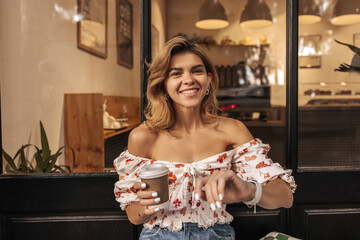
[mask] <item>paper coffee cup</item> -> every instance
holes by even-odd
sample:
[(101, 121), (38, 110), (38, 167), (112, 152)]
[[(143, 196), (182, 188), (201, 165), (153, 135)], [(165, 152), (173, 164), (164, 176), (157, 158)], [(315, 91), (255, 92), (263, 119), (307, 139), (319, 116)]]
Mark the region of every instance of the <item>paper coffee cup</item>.
[(158, 193), (158, 197), (160, 197), (160, 201), (159, 204), (149, 206), (149, 208), (153, 208), (157, 207), (161, 209), (167, 209), (169, 204), (169, 199), (168, 176), (169, 170), (164, 163), (156, 163), (155, 164), (151, 164), (144, 166), (141, 170), (139, 174), (140, 177), (142, 182), (146, 183), (147, 187), (143, 190), (150, 191), (154, 191)]

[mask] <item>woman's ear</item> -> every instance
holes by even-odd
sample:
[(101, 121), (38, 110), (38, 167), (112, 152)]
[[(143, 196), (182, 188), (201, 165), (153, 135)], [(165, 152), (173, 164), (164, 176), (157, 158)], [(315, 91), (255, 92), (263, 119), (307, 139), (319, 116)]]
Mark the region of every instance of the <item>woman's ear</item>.
[(207, 73), (208, 83), (210, 84), (213, 78), (213, 74), (210, 72)]

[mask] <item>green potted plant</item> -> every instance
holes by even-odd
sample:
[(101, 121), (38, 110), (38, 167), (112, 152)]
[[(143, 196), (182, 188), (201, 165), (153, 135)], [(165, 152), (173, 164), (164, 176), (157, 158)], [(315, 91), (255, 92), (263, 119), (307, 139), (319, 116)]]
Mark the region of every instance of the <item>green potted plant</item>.
[[(30, 144), (22, 145), (13, 157), (6, 153), (6, 151), (2, 148), (2, 154), (7, 163), (5, 167), (5, 171), (9, 173), (21, 174), (22, 173), (62, 173), (71, 172), (70, 166), (66, 165), (58, 165), (57, 163), (58, 157), (62, 154), (62, 150), (66, 147), (64, 145), (58, 149), (55, 154), (51, 154), (51, 152), (45, 130), (41, 121), (40, 122), (41, 148), (40, 150), (36, 145)], [(28, 160), (24, 150), (31, 147), (35, 148), (35, 152), (31, 161)], [(75, 154), (74, 149), (70, 148), (72, 152), (73, 164), (75, 161)]]

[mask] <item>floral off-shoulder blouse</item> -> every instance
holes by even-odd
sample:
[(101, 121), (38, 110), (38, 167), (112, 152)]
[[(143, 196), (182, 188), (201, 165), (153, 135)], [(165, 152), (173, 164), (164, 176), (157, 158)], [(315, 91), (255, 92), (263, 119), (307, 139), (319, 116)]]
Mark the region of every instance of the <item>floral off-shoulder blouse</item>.
[(199, 227), (207, 228), (217, 223), (220, 224), (229, 223), (234, 219), (226, 210), (226, 204), (212, 212), (209, 204), (205, 201), (195, 201), (193, 189), (194, 189), (196, 178), (207, 176), (211, 174), (216, 170), (225, 169), (231, 169), (236, 172), (238, 176), (244, 180), (252, 179), (257, 181), (262, 184), (279, 177), (289, 184), (294, 193), (296, 185), (290, 169), (284, 170), (278, 163), (274, 163), (267, 155), (271, 147), (258, 139), (254, 139), (234, 149), (207, 158), (193, 163), (184, 163), (149, 159), (135, 156), (126, 151), (122, 152), (119, 157), (114, 160), (114, 165), (120, 178), (115, 184), (114, 192), (117, 200), (120, 204), (122, 210), (125, 210), (126, 206), (139, 199), (133, 186), (134, 182), (140, 182), (139, 173), (142, 167), (156, 162), (160, 162), (166, 164), (170, 171), (169, 176), (169, 208), (161, 210), (153, 215), (143, 226), (151, 229), (156, 225), (170, 230), (177, 231), (182, 228), (182, 223), (189, 222), (198, 223)]

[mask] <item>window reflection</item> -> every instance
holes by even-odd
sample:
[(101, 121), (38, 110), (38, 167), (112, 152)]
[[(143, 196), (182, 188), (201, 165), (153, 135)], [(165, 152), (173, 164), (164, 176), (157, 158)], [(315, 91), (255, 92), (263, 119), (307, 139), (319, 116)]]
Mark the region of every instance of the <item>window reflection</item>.
[[(299, 115), (299, 167), (303, 169), (326, 168), (332, 168), (340, 170), (360, 167), (360, 151), (358, 147), (360, 127), (357, 120), (360, 112), (360, 74), (356, 71), (359, 66), (360, 48), (358, 54), (355, 49), (360, 46), (356, 40), (360, 29), (360, 1), (302, 0), (299, 3), (299, 18), (303, 18), (302, 13), (313, 14), (310, 10), (318, 9), (321, 20), (310, 24), (302, 24), (299, 20)], [(309, 39), (316, 41), (310, 44)]]
[[(152, 0), (152, 28), (156, 30), (156, 34), (152, 34), (152, 39), (160, 43), (160, 49), (164, 42), (173, 37), (180, 34), (198, 42), (216, 66), (220, 81), (219, 85), (218, 98), (222, 115), (239, 119), (246, 124), (255, 137), (259, 137), (272, 145), (271, 157), (285, 166), (285, 72), (286, 50), (285, 46), (286, 38), (286, 2), (282, 0), (267, 0), (263, 1), (253, 0), (223, 0), (213, 1), (201, 0), (197, 1), (185, 0), (181, 1), (173, 0)], [(196, 23), (200, 20), (215, 18), (209, 14), (203, 14), (204, 6), (219, 8), (221, 21), (227, 21), (228, 25), (218, 29), (205, 29), (197, 27)], [(205, 4), (211, 1), (211, 6)]]

